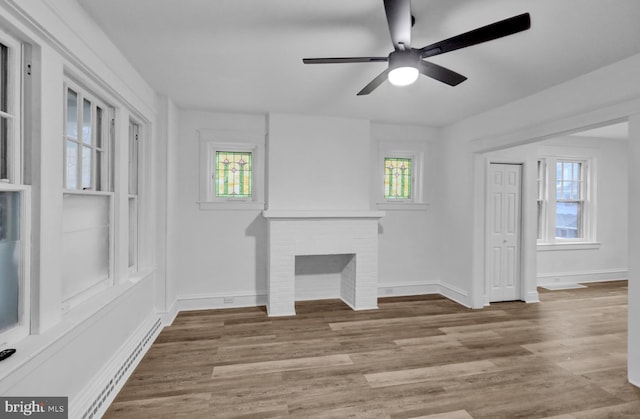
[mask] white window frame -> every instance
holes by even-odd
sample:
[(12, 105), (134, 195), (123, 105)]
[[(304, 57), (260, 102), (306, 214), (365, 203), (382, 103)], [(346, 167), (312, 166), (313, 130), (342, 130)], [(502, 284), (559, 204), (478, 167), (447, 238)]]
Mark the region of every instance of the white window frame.
[(540, 243), (544, 242), (547, 235), (547, 190), (547, 170), (546, 166), (547, 162), (545, 158), (541, 158), (537, 160), (537, 221), (538, 225), (537, 226), (538, 233), (537, 234), (537, 242)]
[[(200, 162), (200, 178), (199, 209), (204, 210), (264, 210), (264, 163), (265, 159), (264, 148), (265, 137), (263, 133), (234, 131), (199, 130), (200, 140), (199, 148)], [(235, 198), (231, 197), (215, 197), (215, 184), (216, 152), (252, 152), (252, 196)]]
[(22, 73), (22, 46), (17, 40), (0, 30), (0, 43), (7, 47), (7, 102), (8, 112), (2, 112), (0, 109), (0, 116), (7, 121), (7, 178), (0, 179), (0, 182), (18, 184), (22, 182), (22, 114), (22, 89), (21, 85)]
[(94, 196), (101, 196), (108, 199), (108, 210), (109, 214), (108, 219), (109, 224), (108, 235), (108, 239), (109, 243), (108, 250), (109, 251), (107, 264), (108, 268), (108, 276), (97, 282), (72, 295), (64, 297), (62, 304), (62, 310), (66, 312), (81, 304), (90, 298), (113, 286), (115, 282), (114, 276), (115, 246), (115, 217), (114, 192), (103, 192), (75, 190), (64, 191), (63, 198), (73, 196), (79, 197)]
[[(140, 158), (142, 131), (142, 124), (130, 119), (129, 124), (128, 153), (129, 158), (128, 183), (128, 212), (129, 216), (128, 220), (129, 226), (129, 253), (128, 268), (130, 273), (138, 272), (139, 244), (140, 217), (139, 213), (140, 203), (139, 199), (140, 189)], [(132, 213), (135, 218), (132, 221)], [(133, 204), (133, 211), (131, 207)]]
[[(97, 97), (86, 88), (66, 77), (64, 85), (64, 99), (63, 103), (64, 115), (63, 150), (63, 185), (65, 192), (81, 191), (107, 192), (112, 191), (113, 167), (113, 147), (111, 135), (114, 117), (114, 108)], [(69, 90), (73, 90), (78, 96), (78, 102), (81, 106), (86, 98), (92, 105), (92, 123), (96, 124), (97, 118), (95, 108), (100, 107), (103, 111), (101, 133), (102, 143), (100, 148), (95, 145), (96, 132), (96, 126), (92, 126), (92, 145), (83, 144), (82, 139), (74, 139), (67, 137), (67, 98)], [(72, 141), (78, 145), (78, 166), (77, 171), (78, 183), (76, 188), (67, 188), (67, 141)], [(86, 146), (92, 150), (91, 173), (91, 186), (87, 188), (82, 187), (82, 149)], [(97, 160), (96, 156), (98, 149), (102, 154), (102, 160), (100, 166), (101, 187), (97, 188)], [(78, 133), (82, 131), (82, 117), (77, 117)]]
[[(425, 173), (424, 163), (426, 151), (426, 146), (423, 142), (411, 141), (380, 141), (378, 145), (378, 153), (376, 161), (376, 174), (375, 178), (376, 182), (375, 190), (376, 200), (376, 207), (380, 210), (424, 210), (428, 209), (429, 205), (425, 200), (426, 195), (425, 190), (424, 173)], [(412, 184), (411, 196), (409, 199), (385, 198), (385, 158), (396, 158), (411, 159), (412, 172), (411, 175)]]
[(17, 39), (0, 30), (0, 41), (7, 49), (7, 112), (0, 111), (0, 117), (7, 120), (7, 177), (0, 180), (0, 192), (17, 192), (20, 196), (20, 224), (19, 228), (20, 248), (18, 299), (18, 320), (17, 325), (0, 332), (0, 349), (4, 349), (5, 345), (15, 342), (31, 334), (30, 277), (31, 255), (31, 187), (23, 184), (23, 135), (22, 131), (23, 89), (22, 85), (23, 71), (23, 47)]
[[(115, 108), (101, 99), (89, 88), (65, 75), (63, 86), (63, 100), (62, 104), (64, 113), (62, 139), (63, 143), (63, 198), (75, 196), (102, 196), (108, 198), (108, 220), (109, 224), (108, 233), (108, 273), (107, 277), (69, 296), (65, 296), (62, 302), (62, 310), (66, 312), (108, 289), (114, 285), (115, 259), (116, 252), (115, 247), (115, 207), (113, 187), (114, 183), (115, 152)], [(66, 145), (68, 140), (67, 133), (67, 97), (69, 89), (73, 90), (79, 96), (78, 103), (82, 106), (84, 97), (92, 103), (92, 124), (96, 124), (96, 106), (103, 109), (103, 118), (101, 126), (102, 143), (101, 147), (102, 157), (100, 179), (101, 177), (101, 187), (97, 189), (96, 180), (97, 165), (95, 156), (96, 150), (95, 144), (96, 127), (92, 125), (92, 151), (93, 155), (91, 167), (92, 174), (91, 181), (91, 188), (82, 189), (81, 169), (78, 168), (78, 189), (67, 189), (66, 175), (67, 163)], [(79, 145), (79, 163), (81, 158), (82, 139), (78, 138), (75, 142)], [(78, 131), (82, 126), (82, 118), (78, 116)]]
[[(600, 246), (596, 238), (597, 225), (596, 214), (596, 196), (597, 160), (593, 157), (570, 155), (553, 155), (538, 159), (543, 162), (543, 179), (542, 192), (538, 191), (538, 198), (543, 200), (543, 213), (538, 216), (543, 221), (542, 234), (537, 241), (539, 250), (563, 250), (596, 249)], [(582, 237), (576, 238), (564, 238), (556, 237), (555, 231), (556, 227), (556, 215), (555, 208), (558, 201), (556, 197), (556, 163), (562, 161), (577, 162), (581, 163), (581, 188), (582, 216), (581, 225)]]

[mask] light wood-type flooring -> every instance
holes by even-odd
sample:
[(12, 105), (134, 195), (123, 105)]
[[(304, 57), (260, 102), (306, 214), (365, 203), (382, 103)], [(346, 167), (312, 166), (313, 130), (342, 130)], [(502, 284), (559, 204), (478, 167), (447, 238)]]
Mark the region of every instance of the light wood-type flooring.
[(640, 418), (640, 390), (626, 381), (627, 343), (627, 285), (626, 281), (592, 284), (586, 288), (556, 291), (541, 290), (541, 304), (498, 303), (481, 310), (470, 310), (440, 296), (380, 298), (378, 310), (354, 312), (338, 300), (297, 302), (297, 317), (267, 318), (265, 307), (185, 312), (180, 313), (173, 325), (164, 329), (106, 413), (106, 418), (427, 418), (433, 419), (532, 418)]

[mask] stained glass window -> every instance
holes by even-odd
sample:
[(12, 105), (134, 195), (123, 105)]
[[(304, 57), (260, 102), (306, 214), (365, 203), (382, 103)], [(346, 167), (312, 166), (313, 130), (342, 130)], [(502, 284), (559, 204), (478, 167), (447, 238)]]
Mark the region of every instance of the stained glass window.
[(216, 158), (215, 183), (215, 197), (248, 198), (252, 196), (252, 152), (238, 152), (216, 151)]
[(384, 199), (411, 199), (412, 185), (412, 158), (387, 158), (384, 159)]

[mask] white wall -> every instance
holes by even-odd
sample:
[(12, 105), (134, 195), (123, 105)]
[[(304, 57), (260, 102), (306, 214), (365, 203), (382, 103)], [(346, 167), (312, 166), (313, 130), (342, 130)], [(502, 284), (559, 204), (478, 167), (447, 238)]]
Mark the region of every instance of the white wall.
[(624, 140), (612, 140), (569, 136), (546, 140), (538, 144), (538, 156), (583, 156), (595, 159), (596, 180), (595, 189), (597, 198), (595, 239), (599, 244), (599, 248), (580, 250), (539, 250), (537, 254), (537, 275), (539, 284), (558, 282), (586, 282), (601, 280), (627, 279), (628, 251), (627, 239), (628, 223), (628, 175), (627, 164), (628, 142)]
[(628, 340), (628, 375), (629, 381), (640, 388), (640, 339), (640, 258), (636, 256), (640, 254), (640, 219), (636, 216), (632, 216), (640, 206), (640, 167), (637, 163), (640, 159), (640, 111), (629, 118), (629, 148), (628, 153), (629, 187), (629, 269)]
[(369, 182), (371, 169), (370, 164), (370, 122), (365, 120), (269, 113), (268, 170), (268, 208), (284, 210), (368, 210), (370, 206), (370, 197)]
[(438, 146), (439, 132), (436, 128), (378, 123), (371, 123), (373, 166), (371, 170), (372, 206), (376, 204), (382, 181), (378, 176), (378, 171), (375, 165), (380, 163), (378, 156), (378, 143), (383, 142), (391, 148), (396, 144), (399, 150), (424, 150), (423, 173), (421, 183), (424, 206), (393, 209), (384, 207), (386, 214), (380, 221), (379, 250), (379, 265), (378, 280), (381, 296), (439, 292), (439, 270), (440, 238), (443, 233), (435, 216), (439, 203), (435, 195), (441, 181), (438, 171)]
[[(538, 297), (536, 287), (541, 284), (560, 282), (584, 282), (627, 278), (628, 253), (627, 242), (627, 184), (628, 176), (626, 160), (627, 148), (627, 140), (611, 140), (571, 136), (563, 136), (524, 145), (507, 148), (482, 154), (482, 158), (486, 162), (507, 162), (524, 164), (523, 189), (522, 197), (525, 204), (523, 210), (523, 229), (528, 235), (522, 246), (523, 257), (522, 278), (524, 286), (523, 300), (528, 301), (537, 301)], [(598, 247), (580, 250), (544, 250), (536, 245), (537, 211), (536, 203), (537, 195), (537, 176), (536, 163), (538, 158), (547, 156), (578, 156), (595, 159), (597, 178), (595, 189), (597, 196), (597, 235)], [(485, 186), (480, 182), (479, 188)]]
[[(34, 160), (34, 283), (34, 331), (38, 333), (17, 344), (18, 353), (4, 362), (0, 378), (1, 395), (47, 394), (69, 396), (74, 414), (84, 412), (135, 348), (146, 346), (157, 330), (157, 311), (167, 311), (177, 295), (186, 308), (260, 304), (266, 285), (266, 224), (259, 211), (201, 211), (198, 207), (198, 129), (267, 131), (264, 115), (243, 115), (187, 111), (179, 112), (167, 97), (158, 102), (154, 92), (75, 2), (47, 0), (10, 1), (0, 2), (0, 27), (34, 46), (34, 85), (36, 100), (33, 133), (37, 136)], [(380, 226), (380, 281), (392, 294), (444, 289), (475, 305), (480, 301), (483, 277), (483, 191), (478, 186), (478, 154), (640, 112), (640, 54), (512, 104), (470, 118), (443, 130), (408, 130), (404, 127), (370, 126), (369, 121), (273, 114), (269, 117), (275, 140), (270, 158), (273, 191), (271, 204), (281, 209), (337, 209), (369, 209), (371, 205), (370, 183), (372, 139), (395, 137), (428, 142), (434, 153), (427, 159), (435, 185), (428, 185), (428, 211), (389, 211)], [(147, 140), (154, 144), (158, 132), (163, 132), (158, 144), (149, 145), (155, 160), (147, 160), (148, 200), (143, 224), (148, 226), (141, 242), (150, 245), (141, 251), (145, 274), (131, 280), (119, 277), (117, 285), (97, 299), (68, 313), (62, 313), (60, 250), (50, 243), (60, 243), (62, 207), (61, 160), (62, 86), (65, 71), (89, 82), (122, 106), (120, 116), (126, 120), (132, 111), (147, 124)], [(629, 354), (640, 354), (640, 268), (632, 257), (629, 262)], [(330, 164), (325, 181), (313, 180), (312, 192), (293, 197), (287, 191), (299, 185), (288, 176), (290, 168), (311, 173), (327, 170), (321, 163), (334, 159), (342, 169), (333, 171)], [(630, 163), (640, 159), (640, 117), (631, 118)], [(637, 186), (640, 174), (633, 163), (630, 167), (629, 204), (634, 210), (640, 203)], [(640, 247), (640, 225), (630, 218), (629, 250), (635, 255)], [(629, 378), (640, 385), (640, 364), (637, 357), (629, 356)], [(320, 157), (310, 165), (294, 158), (302, 155)], [(605, 263), (610, 266), (623, 265), (624, 261), (610, 256)], [(158, 107), (162, 107), (162, 124), (156, 124)], [(168, 260), (164, 260), (163, 248), (165, 239)], [(67, 369), (71, 361), (82, 368)], [(124, 216), (125, 205), (119, 205), (120, 216)], [(157, 236), (157, 250), (152, 239)]]
[(154, 158), (151, 163), (155, 166), (155, 171), (158, 185), (160, 185), (155, 192), (157, 205), (156, 210), (155, 242), (158, 255), (163, 255), (157, 262), (157, 275), (161, 280), (156, 290), (157, 309), (165, 314), (166, 320), (170, 322), (177, 313), (175, 304), (177, 296), (177, 283), (168, 274), (170, 260), (166, 257), (169, 244), (173, 242), (175, 232), (171, 227), (175, 224), (168, 222), (175, 217), (176, 202), (172, 198), (172, 192), (178, 189), (178, 179), (174, 159), (169, 157), (174, 155), (178, 149), (180, 136), (179, 129), (179, 111), (171, 99), (165, 96), (158, 96), (158, 122), (156, 132), (156, 141), (154, 145)]
[[(470, 291), (474, 307), (483, 306), (484, 260), (484, 220), (485, 214), (483, 181), (477, 177), (482, 175), (482, 160), (476, 159), (476, 154), (548, 138), (564, 133), (613, 121), (640, 113), (640, 54), (629, 58), (505, 106), (472, 117), (443, 129), (443, 177), (445, 185), (439, 197), (449, 211), (441, 214), (440, 221), (449, 234), (443, 237), (442, 270), (443, 279)], [(640, 354), (640, 323), (636, 321), (640, 301), (637, 297), (638, 267), (631, 262), (638, 258), (629, 257), (629, 274), (630, 288), (629, 311), (636, 314), (629, 322), (629, 354)], [(629, 214), (637, 203), (636, 192), (632, 185), (637, 184), (638, 173), (630, 171)], [(637, 225), (629, 225), (630, 244), (629, 251), (632, 257), (640, 231)], [(636, 385), (640, 376), (640, 364), (630, 356), (629, 377), (635, 377)], [(637, 130), (639, 122), (636, 117), (631, 119), (630, 130)], [(631, 135), (631, 142), (638, 140), (637, 136)]]
[[(259, 210), (200, 210), (198, 206), (198, 130), (237, 131), (265, 131), (265, 117), (261, 115), (232, 114), (182, 110), (179, 116), (179, 131), (168, 160), (172, 182), (168, 200), (170, 214), (168, 232), (169, 277), (175, 279), (180, 308), (197, 308), (263, 304), (266, 293), (266, 269), (267, 225)], [(276, 205), (281, 209), (375, 209), (371, 193), (376, 172), (374, 165), (378, 141), (416, 142), (426, 147), (424, 185), (426, 203), (430, 203), (439, 179), (436, 167), (438, 130), (434, 129), (384, 124), (372, 124), (369, 130), (369, 121), (278, 114), (269, 116), (268, 164), (266, 176), (269, 181), (268, 199), (270, 208)], [(441, 231), (430, 204), (425, 210), (387, 210), (379, 229), (379, 278), (380, 296), (439, 292), (439, 246)], [(297, 290), (299, 299), (326, 298), (338, 296), (339, 273), (330, 271), (342, 261), (331, 259), (323, 273), (320, 268), (327, 260), (310, 258), (304, 260), (298, 269)], [(288, 192), (302, 179), (308, 192), (293, 196)], [(336, 194), (326, 188), (341, 182)], [(317, 172), (324, 172), (328, 166), (331, 173), (318, 177)], [(325, 286), (319, 286), (317, 280), (325, 281)], [(299, 174), (292, 177), (291, 171)]]
[[(144, 271), (130, 277), (126, 269), (127, 235), (114, 235), (115, 250), (111, 272), (115, 286), (66, 311), (62, 310), (63, 267), (61, 253), (63, 203), (62, 176), (63, 86), (65, 75), (72, 76), (116, 108), (117, 122), (116, 129), (117, 141), (127, 143), (126, 132), (129, 118), (133, 116), (152, 130), (156, 115), (155, 93), (95, 24), (74, 1), (34, 0), (29, 2), (7, 1), (0, 2), (0, 28), (33, 47), (31, 112), (32, 120), (28, 127), (33, 140), (32, 173), (32, 248), (31, 263), (32, 319), (31, 336), (11, 344), (18, 352), (3, 362), (0, 372), (0, 395), (36, 396), (50, 395), (69, 397), (70, 417), (81, 417), (95, 401), (94, 407), (115, 395), (114, 389), (123, 379), (114, 380), (116, 372), (128, 361), (129, 368), (120, 371), (130, 373), (140, 358), (140, 348), (143, 353), (159, 330), (154, 289), (159, 286), (154, 275), (155, 249), (143, 249), (141, 265), (145, 267)], [(115, 232), (127, 231), (126, 191), (121, 188), (127, 170), (118, 162), (114, 211)], [(148, 164), (143, 170), (151, 191), (155, 186), (155, 177)], [(114, 148), (119, 159), (126, 159), (127, 147), (120, 147), (121, 143)], [(154, 206), (152, 193), (147, 193), (143, 207), (148, 209)], [(150, 229), (143, 226), (141, 243), (149, 243)], [(153, 225), (155, 213), (148, 211), (141, 216)]]
[(168, 160), (172, 181), (168, 195), (169, 209), (171, 216), (168, 222), (169, 239), (167, 244), (168, 264), (168, 276), (174, 281), (181, 308), (223, 307), (227, 306), (264, 304), (264, 296), (266, 292), (266, 260), (267, 226), (260, 209), (242, 210), (200, 210), (199, 205), (199, 141), (198, 130), (266, 132), (266, 119), (264, 115), (233, 114), (182, 110), (179, 114), (179, 134), (172, 145)]

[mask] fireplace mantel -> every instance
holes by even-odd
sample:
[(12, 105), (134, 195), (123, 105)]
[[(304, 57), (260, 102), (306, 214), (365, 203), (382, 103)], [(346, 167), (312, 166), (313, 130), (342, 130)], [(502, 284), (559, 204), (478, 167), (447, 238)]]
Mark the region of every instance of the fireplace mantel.
[(308, 219), (379, 219), (385, 216), (385, 211), (377, 211), (357, 210), (353, 211), (337, 210), (265, 210), (262, 213), (265, 218), (271, 220), (285, 220)]
[(322, 255), (352, 255), (351, 259), (341, 274), (340, 297), (345, 303), (355, 310), (377, 309), (378, 230), (378, 221), (386, 214), (382, 211), (306, 210), (265, 210), (262, 215), (267, 219), (269, 235), (268, 298), (267, 309), (269, 316), (286, 316), (295, 315), (295, 256)]

